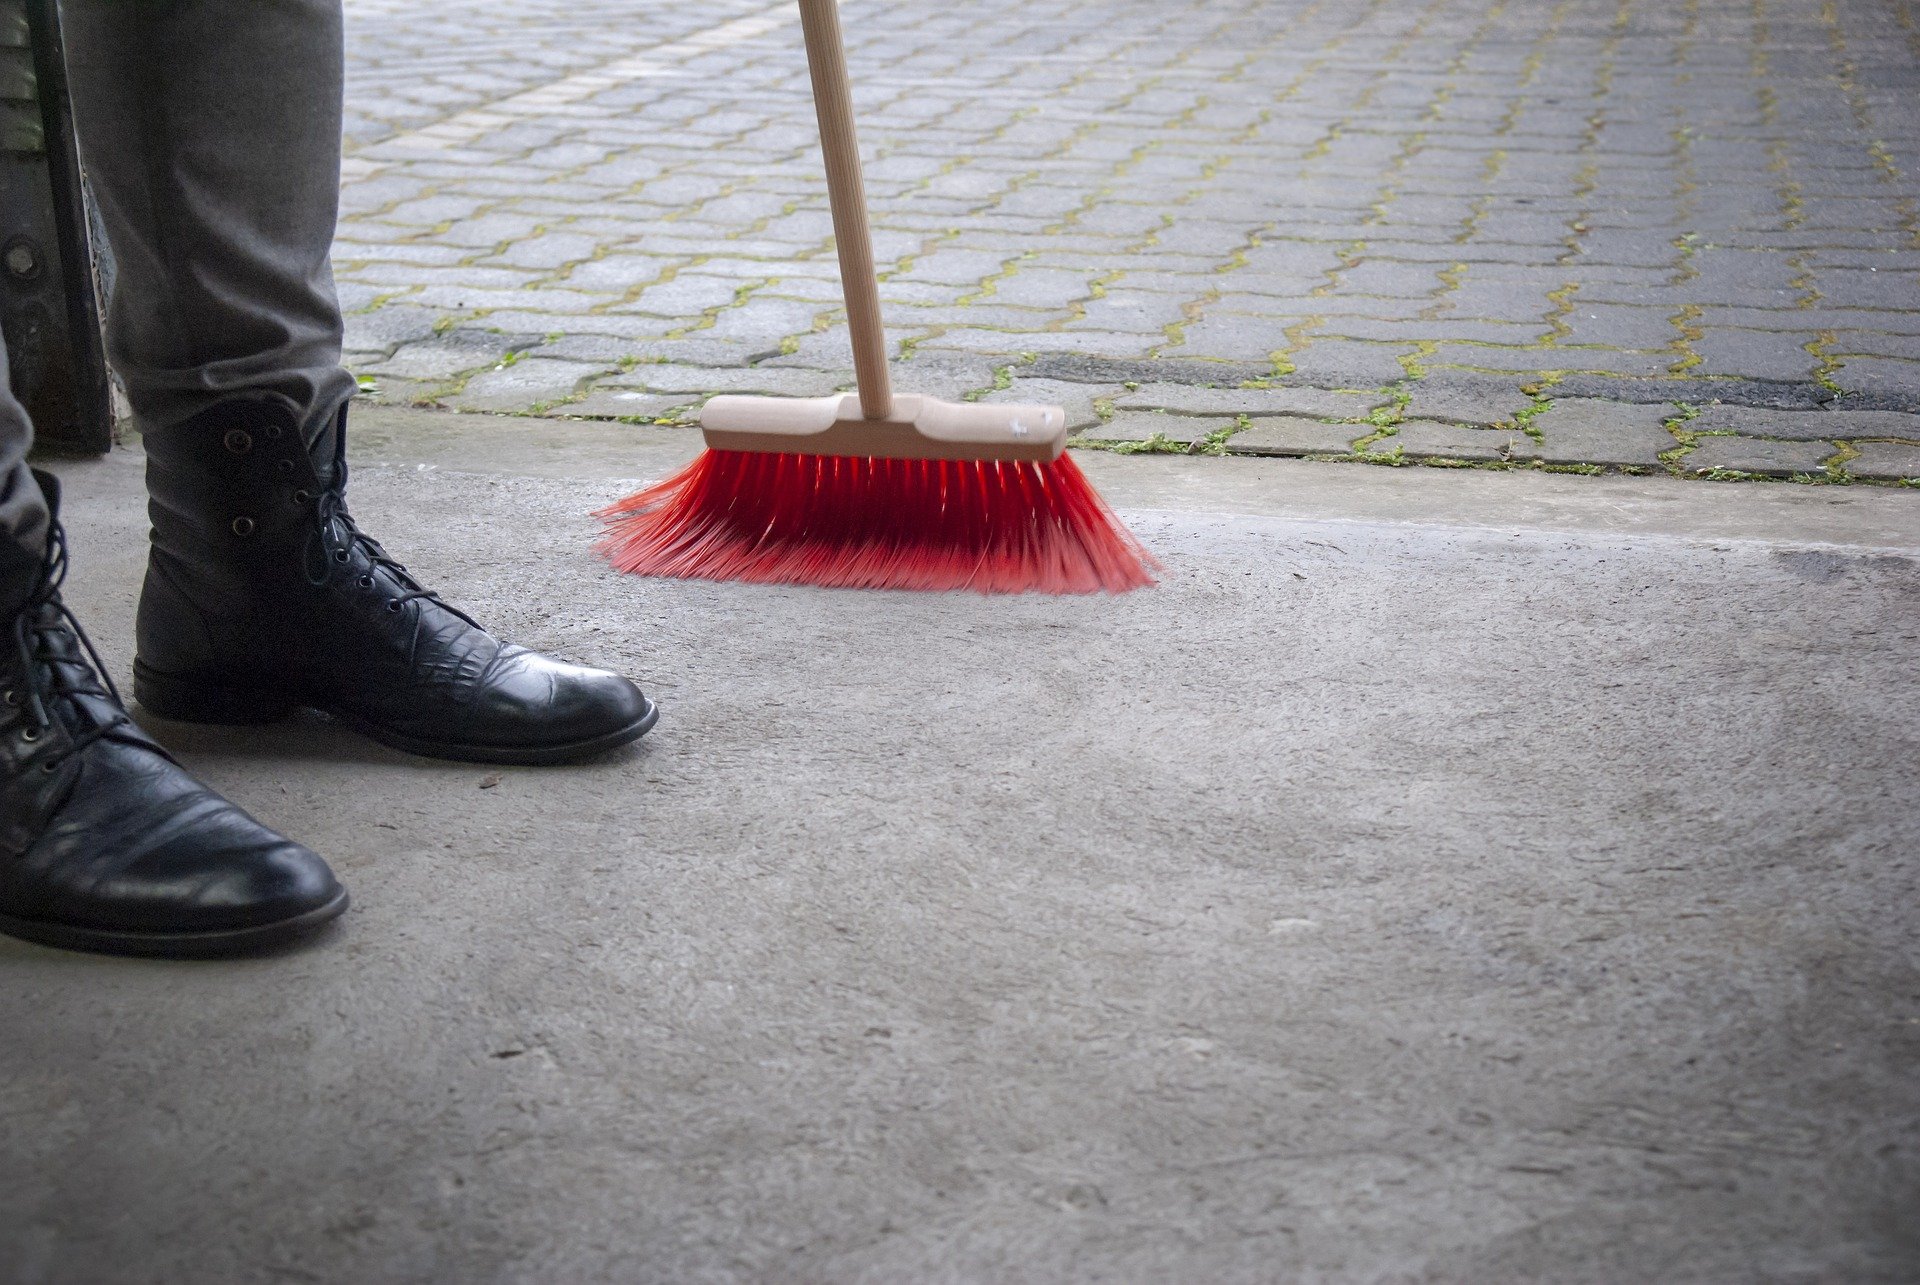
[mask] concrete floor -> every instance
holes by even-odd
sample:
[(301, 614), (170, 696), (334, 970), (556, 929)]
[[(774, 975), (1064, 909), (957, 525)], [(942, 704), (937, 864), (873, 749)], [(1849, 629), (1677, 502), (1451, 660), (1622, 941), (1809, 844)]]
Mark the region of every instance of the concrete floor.
[[(520, 640), (644, 675), (664, 715), (642, 746), (576, 770), (502, 770), (408, 761), (316, 721), (238, 732), (154, 726), (213, 783), (332, 858), (357, 899), (339, 928), (308, 950), (246, 963), (156, 965), (0, 944), (0, 1277), (24, 1282), (930, 1280), (1887, 1280), (1920, 1276), (1920, 968), (1915, 967), (1920, 494), (1105, 455), (1085, 463), (1170, 567), (1164, 587), (1116, 600), (986, 599), (643, 582), (613, 575), (590, 556), (588, 510), (691, 451), (684, 432), (366, 415), (355, 510), (429, 579)], [(137, 455), (65, 467), (77, 570), (70, 598), (124, 674), (140, 555)]]

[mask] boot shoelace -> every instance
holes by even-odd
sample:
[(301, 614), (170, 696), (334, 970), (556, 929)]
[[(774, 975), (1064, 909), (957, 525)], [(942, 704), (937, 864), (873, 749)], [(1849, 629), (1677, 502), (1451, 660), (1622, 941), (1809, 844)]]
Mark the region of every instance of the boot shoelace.
[[(308, 580), (316, 586), (325, 583), (332, 570), (332, 563), (349, 561), (351, 547), (360, 547), (376, 569), (385, 569), (403, 588), (403, 592), (388, 601), (388, 610), (397, 611), (407, 602), (418, 600), (429, 601), (484, 632), (484, 627), (466, 613), (441, 599), (437, 593), (424, 587), (407, 571), (406, 567), (388, 555), (380, 543), (360, 530), (345, 506), (343, 488), (336, 487), (322, 492), (316, 506), (323, 557), (322, 570), (318, 578), (309, 570)], [(344, 539), (335, 538), (335, 530), (344, 534)]]
[[(29, 727), (28, 741), (35, 741), (55, 724), (52, 702), (83, 696), (111, 697), (114, 715), (72, 735), (66, 747), (42, 762), (47, 773), (130, 719), (120, 695), (94, 645), (59, 594), (69, 562), (65, 532), (56, 522), (50, 529), (39, 579), (27, 602), (12, 622), (13, 639), (23, 690), (4, 693), (7, 706), (25, 706)], [(58, 643), (62, 633), (76, 639), (91, 669)]]

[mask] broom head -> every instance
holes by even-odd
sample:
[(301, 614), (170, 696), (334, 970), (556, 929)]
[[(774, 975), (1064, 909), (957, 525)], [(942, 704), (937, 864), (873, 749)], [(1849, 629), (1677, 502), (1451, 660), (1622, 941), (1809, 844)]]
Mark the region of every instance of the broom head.
[(813, 399), (722, 396), (708, 402), (700, 417), (708, 450), (685, 469), (597, 513), (608, 530), (598, 549), (621, 571), (660, 576), (840, 587), (1071, 593), (1126, 590), (1152, 584), (1156, 562), (1118, 520), (1065, 452), (1065, 411), (1055, 406), (950, 402), (907, 394), (896, 398), (887, 419), (867, 419), (854, 393)]

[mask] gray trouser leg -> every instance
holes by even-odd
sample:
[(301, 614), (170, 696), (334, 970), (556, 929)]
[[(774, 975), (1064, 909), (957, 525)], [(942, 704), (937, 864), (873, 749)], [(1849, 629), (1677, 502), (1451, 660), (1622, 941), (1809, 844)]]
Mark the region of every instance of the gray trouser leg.
[[(343, 73), (341, 0), (65, 0), (63, 16), (82, 157), (112, 245), (118, 271), (107, 317), (108, 353), (151, 445), (160, 445), (168, 428), (234, 393), (275, 393), (294, 404), (322, 461), (332, 454), (327, 430), (355, 384), (340, 365), (341, 322), (328, 259), (337, 214)], [(39, 569), (47, 525), (46, 505), (24, 462), (32, 436), (26, 413), (6, 389), (4, 354), (0, 352), (0, 616), (23, 599)]]
[(25, 461), (33, 436), (26, 412), (9, 390), (4, 346), (0, 344), (0, 624), (5, 624), (27, 597), (38, 578), (49, 515), (43, 497)]
[(343, 329), (328, 259), (338, 207), (343, 81), (342, 0), (64, 0), (63, 13), (82, 156), (118, 267), (107, 318), (108, 354), (150, 443), (163, 442), (168, 428), (234, 393), (279, 394), (294, 403), (316, 448), (355, 384), (339, 363)]

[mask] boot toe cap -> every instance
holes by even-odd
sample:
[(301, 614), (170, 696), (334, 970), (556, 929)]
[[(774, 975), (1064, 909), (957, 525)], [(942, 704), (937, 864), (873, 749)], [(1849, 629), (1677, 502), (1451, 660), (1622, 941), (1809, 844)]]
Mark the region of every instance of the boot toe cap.
[(312, 850), (277, 835), (222, 799), (222, 813), (140, 853), (96, 890), (100, 895), (93, 918), (102, 925), (137, 930), (189, 933), (223, 932), (264, 926), (312, 914), (340, 900), (343, 889), (327, 863)]
[(511, 648), (495, 666), (482, 699), (483, 720), (495, 731), (494, 744), (534, 749), (579, 747), (583, 752), (607, 748), (644, 733), (656, 715), (653, 704), (633, 681), (613, 672), (568, 663), (525, 649)]
[(607, 671), (570, 666), (555, 682), (556, 723), (583, 736), (611, 732), (630, 727), (646, 719), (652, 713), (653, 705), (639, 687), (624, 676)]
[(326, 862), (310, 849), (286, 839), (228, 854), (198, 887), (192, 900), (196, 929), (208, 931), (248, 927), (302, 917), (336, 902), (344, 889)]
[(85, 934), (172, 937), (255, 932), (298, 921), (319, 923), (345, 907), (345, 893), (328, 865), (314, 852), (279, 835), (194, 779), (145, 741), (115, 736), (88, 747), (81, 769), (40, 835), (10, 872), (0, 912), (27, 925), (39, 924)]

